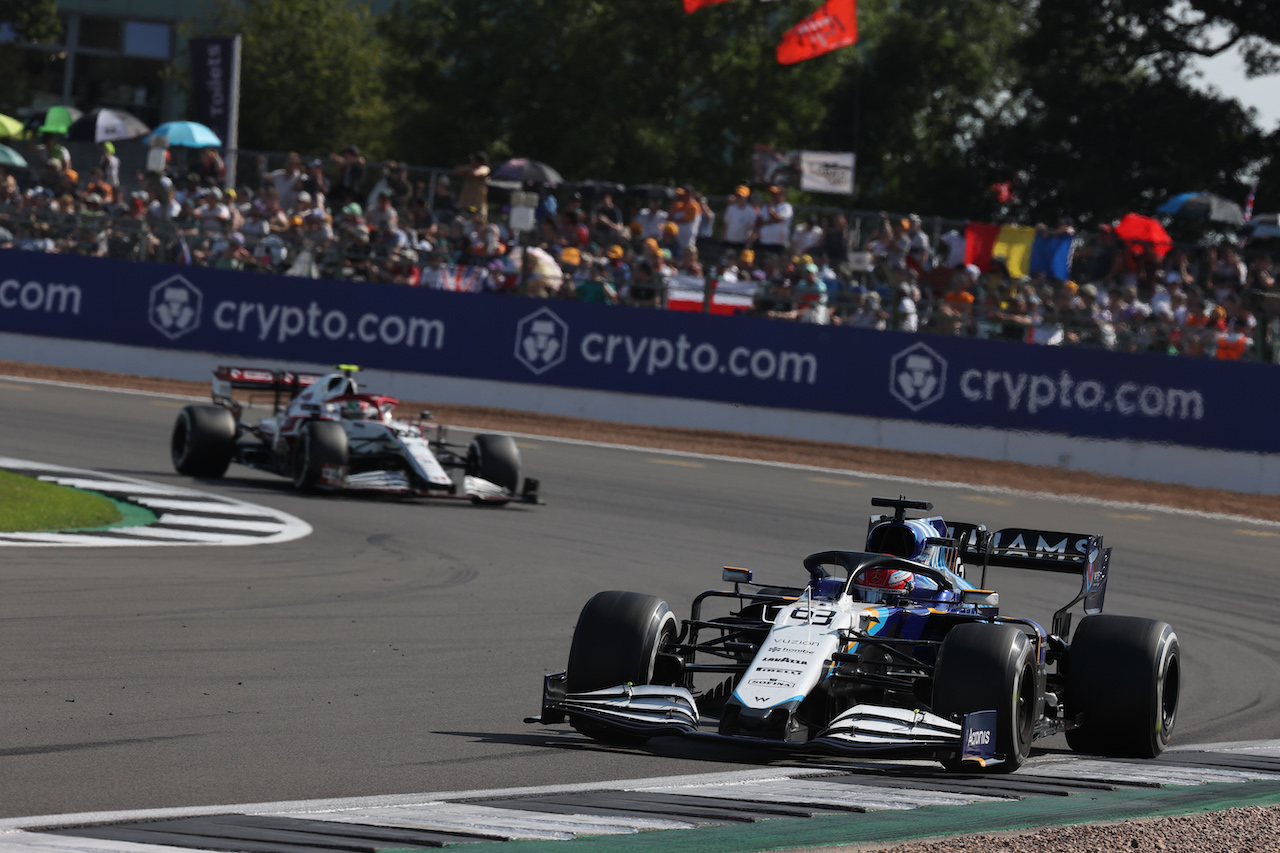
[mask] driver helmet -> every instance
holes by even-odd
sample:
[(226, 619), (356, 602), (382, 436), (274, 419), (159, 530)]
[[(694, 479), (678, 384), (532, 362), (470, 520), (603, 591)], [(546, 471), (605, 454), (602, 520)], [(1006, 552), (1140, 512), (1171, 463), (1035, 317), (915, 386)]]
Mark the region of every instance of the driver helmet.
[(379, 414), (377, 407), (367, 401), (361, 400), (349, 400), (342, 403), (342, 417), (348, 419), (357, 420), (376, 419)]
[(910, 592), (914, 585), (915, 575), (911, 572), (899, 569), (868, 569), (856, 575), (852, 587), (852, 591), (858, 600), (869, 603), (879, 603), (897, 598)]

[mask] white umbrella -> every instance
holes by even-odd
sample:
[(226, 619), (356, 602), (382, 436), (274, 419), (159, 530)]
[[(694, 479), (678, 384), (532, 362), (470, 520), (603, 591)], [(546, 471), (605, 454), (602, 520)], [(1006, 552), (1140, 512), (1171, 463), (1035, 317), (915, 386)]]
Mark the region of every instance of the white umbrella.
[(93, 110), (72, 123), (67, 132), (67, 139), (73, 141), (91, 141), (95, 142), (128, 140), (147, 134), (151, 129), (137, 117), (126, 111), (102, 108)]

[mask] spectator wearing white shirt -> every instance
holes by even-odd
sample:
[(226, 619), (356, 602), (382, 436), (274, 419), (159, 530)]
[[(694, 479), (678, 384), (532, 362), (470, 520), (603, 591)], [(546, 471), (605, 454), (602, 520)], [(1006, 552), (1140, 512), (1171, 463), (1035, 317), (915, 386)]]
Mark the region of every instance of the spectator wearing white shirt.
[(287, 157), (285, 166), (281, 169), (266, 173), (264, 178), (276, 191), (281, 207), (286, 210), (291, 210), (295, 208), (297, 195), (301, 189), (303, 176), (300, 156), (295, 152), (291, 152)]
[(661, 235), (662, 227), (668, 220), (668, 214), (659, 200), (654, 200), (649, 206), (641, 209), (635, 216), (633, 220), (633, 227), (638, 224), (640, 228), (637, 236), (642, 239), (658, 239)]
[(905, 234), (908, 244), (908, 251), (924, 271), (932, 268), (932, 250), (928, 236), (922, 229), (922, 220), (917, 214), (911, 214), (908, 218), (908, 224)]
[(757, 208), (750, 201), (750, 189), (745, 185), (739, 185), (730, 198), (724, 216), (723, 241), (728, 248), (740, 253), (747, 245), (759, 215)]
[(213, 188), (204, 193), (201, 206), (195, 212), (203, 230), (220, 233), (224, 230), (225, 225), (230, 221), (231, 217), (230, 209), (223, 202), (223, 194), (221, 190)]
[(786, 256), (791, 235), (791, 226), (794, 214), (793, 208), (786, 200), (784, 190), (772, 185), (769, 189), (770, 200), (760, 212), (755, 231), (756, 248), (758, 252), (778, 257)]
[(814, 249), (822, 242), (823, 230), (819, 225), (819, 221), (817, 215), (810, 215), (804, 223), (796, 228), (791, 238), (791, 255), (800, 256), (813, 253)]

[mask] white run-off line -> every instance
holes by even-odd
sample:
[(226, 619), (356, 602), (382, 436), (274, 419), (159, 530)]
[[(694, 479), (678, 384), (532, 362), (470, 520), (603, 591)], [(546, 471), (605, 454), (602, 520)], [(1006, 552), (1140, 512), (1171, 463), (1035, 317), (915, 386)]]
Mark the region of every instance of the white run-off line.
[(286, 542), (308, 536), (312, 531), (311, 526), (299, 518), (272, 508), (176, 486), (165, 485), (127, 477), (0, 456), (0, 468), (69, 487), (103, 493), (115, 499), (151, 510), (158, 518), (153, 525), (124, 526), (92, 531), (0, 533), (0, 547), (117, 547), (199, 545), (248, 545)]
[[(959, 805), (1002, 800), (980, 794), (893, 787), (888, 779), (881, 785), (868, 776), (868, 784), (854, 784), (829, 768), (756, 769), (684, 776), (483, 791), (459, 791), (356, 798), (57, 815), (0, 820), (0, 851), (104, 853), (156, 853), (191, 849), (135, 842), (44, 834), (40, 830), (233, 814), (478, 835), (509, 840), (569, 840), (582, 835), (621, 835), (653, 830), (696, 828), (696, 823), (663, 816), (657, 803), (653, 815), (622, 816), (543, 812), (475, 804), (475, 801), (609, 793), (660, 794), (714, 800), (812, 807), (816, 810), (906, 810), (933, 805)], [(1055, 779), (1137, 786), (1184, 786), (1280, 779), (1280, 774), (1206, 766), (1189, 767), (1152, 762), (1106, 760), (1054, 756), (1034, 759), (1014, 775), (997, 777), (1004, 783)], [(1280, 740), (1183, 747), (1168, 754), (1176, 759), (1177, 752), (1202, 750), (1256, 757), (1280, 758)], [(827, 781), (837, 774), (846, 782)]]

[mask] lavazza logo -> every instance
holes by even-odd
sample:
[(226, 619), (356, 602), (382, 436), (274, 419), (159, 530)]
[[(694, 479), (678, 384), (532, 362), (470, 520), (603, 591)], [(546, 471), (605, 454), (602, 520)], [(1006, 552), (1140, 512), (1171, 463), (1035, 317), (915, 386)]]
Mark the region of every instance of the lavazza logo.
[(537, 376), (562, 363), (566, 359), (568, 348), (568, 325), (550, 309), (544, 307), (522, 318), (517, 325), (515, 349), (515, 358)]
[(154, 328), (171, 340), (175, 340), (197, 329), (200, 323), (202, 303), (202, 292), (181, 275), (176, 275), (152, 287), (150, 294), (148, 320)]
[(943, 397), (946, 383), (947, 361), (924, 343), (916, 343), (898, 353), (892, 358), (890, 368), (890, 394), (914, 412), (920, 411)]

